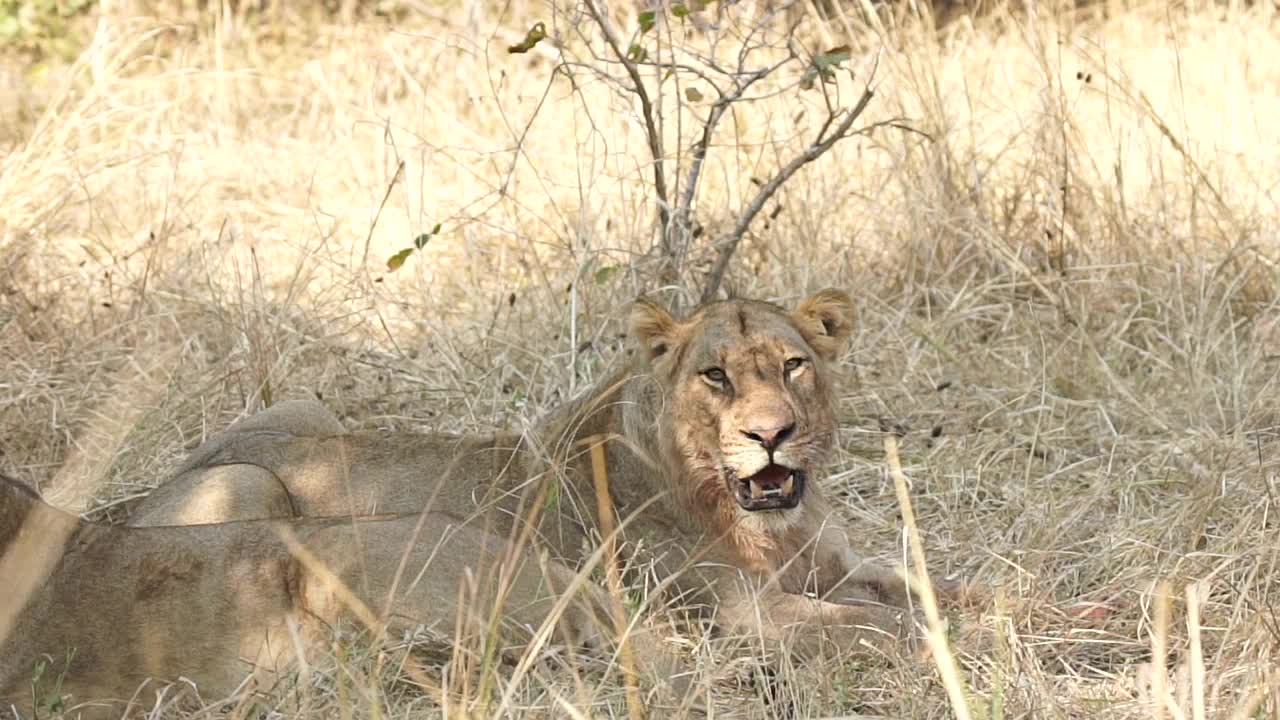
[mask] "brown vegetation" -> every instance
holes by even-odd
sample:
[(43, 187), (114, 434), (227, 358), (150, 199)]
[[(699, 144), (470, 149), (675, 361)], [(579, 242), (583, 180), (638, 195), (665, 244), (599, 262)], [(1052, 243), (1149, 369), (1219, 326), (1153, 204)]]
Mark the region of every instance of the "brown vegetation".
[[(793, 176), (746, 233), (725, 278), (736, 293), (791, 303), (820, 286), (850, 288), (859, 311), (837, 415), (843, 429), (825, 486), (880, 560), (902, 559), (898, 503), (885, 470), (880, 424), (900, 431), (902, 459), (930, 571), (979, 579), (999, 589), (990, 607), (952, 618), (959, 674), (976, 717), (1173, 717), (1274, 714), (1277, 427), (1276, 217), (1276, 67), (1278, 21), (1269, 4), (1118, 4), (1106, 18), (1066, 22), (1040, 12), (953, 23), (936, 35), (906, 23), (880, 29), (834, 21), (804, 27), (809, 50), (849, 45), (856, 81), (838, 80), (848, 104), (873, 80), (865, 121), (899, 123), (844, 142)], [(597, 380), (622, 360), (622, 303), (654, 289), (651, 277), (630, 267), (655, 241), (648, 146), (630, 104), (602, 84), (553, 75), (554, 47), (507, 55), (544, 12), (479, 2), (346, 23), (290, 17), (271, 23), (170, 11), (159, 18), (117, 7), (92, 18), (79, 61), (6, 74), (0, 113), (0, 436), (4, 471), (32, 481), (62, 508), (110, 520), (208, 433), (272, 401), (319, 394), (349, 428), (487, 431), (521, 425)], [(757, 186), (810, 139), (826, 109), (821, 93), (796, 91), (793, 76), (726, 120), (696, 205), (706, 239), (729, 229)], [(930, 667), (812, 667), (779, 659), (777, 691), (803, 716), (861, 714), (945, 718), (952, 702)], [(365, 716), (433, 712), (394, 675), (348, 655), (312, 674), (310, 711)], [(502, 689), (510, 715), (607, 714), (623, 706), (615, 680), (537, 671)], [(685, 640), (719, 709), (747, 717), (773, 712), (744, 683), (732, 649), (695, 635)], [(717, 248), (706, 243), (691, 250), (679, 287), (694, 299)], [(443, 229), (393, 273), (383, 263), (439, 223)], [(277, 709), (299, 711), (287, 692)]]

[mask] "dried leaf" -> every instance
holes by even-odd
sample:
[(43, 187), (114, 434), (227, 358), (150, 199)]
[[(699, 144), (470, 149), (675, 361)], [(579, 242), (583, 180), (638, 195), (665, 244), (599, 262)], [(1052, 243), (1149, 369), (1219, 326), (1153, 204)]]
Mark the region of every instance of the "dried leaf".
[(530, 28), (525, 37), (519, 44), (512, 45), (507, 48), (508, 53), (515, 54), (523, 54), (530, 50), (546, 37), (546, 31), (545, 24), (539, 20)]
[(414, 252), (414, 248), (405, 248), (394, 255), (387, 260), (387, 266), (388, 270), (393, 272), (402, 267), (410, 255)]

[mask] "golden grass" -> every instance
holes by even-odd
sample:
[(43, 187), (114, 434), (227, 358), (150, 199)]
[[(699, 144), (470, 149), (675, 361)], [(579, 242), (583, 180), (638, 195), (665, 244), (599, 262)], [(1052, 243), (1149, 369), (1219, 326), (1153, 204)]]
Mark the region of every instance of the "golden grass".
[(885, 456), (902, 517), (914, 571), (908, 573), (909, 583), (918, 590), (927, 623), (925, 638), (929, 652), (936, 666), (942, 683), (946, 690), (952, 711), (958, 720), (970, 720), (972, 715), (969, 709), (965, 685), (960, 677), (956, 661), (948, 642), (947, 629), (942, 619), (938, 601), (932, 585), (928, 580), (928, 567), (908, 485), (908, 481), (902, 469), (897, 440), (891, 433), (885, 433), (884, 442)]
[(610, 611), (613, 616), (615, 635), (622, 639), (619, 652), (629, 720), (640, 720), (646, 716), (636, 677), (635, 664), (630, 644), (627, 640), (627, 631), (629, 624), (623, 599), (624, 587), (617, 554), (617, 536), (615, 532), (614, 510), (609, 489), (609, 484), (603, 435), (590, 438), (590, 453), (593, 481), (596, 496), (597, 516), (603, 539), (602, 545), (607, 588), (610, 598)]
[[(1280, 145), (1280, 24), (1271, 5), (1110, 3), (1110, 16), (1086, 21), (1049, 10), (954, 23), (936, 38), (909, 24), (871, 31), (856, 17), (805, 30), (811, 46), (851, 42), (856, 80), (839, 86), (850, 102), (869, 79), (876, 91), (866, 122), (901, 117), (921, 133), (881, 131), (843, 143), (792, 179), (740, 249), (729, 278), (739, 293), (788, 301), (823, 285), (851, 288), (862, 310), (841, 396), (842, 442), (827, 482), (871, 555), (904, 563), (899, 510), (876, 428), (881, 417), (900, 428), (902, 460), (928, 567), (999, 587), (998, 604), (949, 617), (953, 653), (973, 717), (1277, 717), (1277, 473), (1280, 468), (1276, 268)], [(351, 21), (282, 9), (276, 19), (108, 2), (85, 25), (84, 49), (74, 62), (0, 73), (1, 94), (30, 111), (0, 113), (0, 469), (36, 483), (62, 506), (111, 520), (206, 434), (271, 400), (317, 393), (352, 427), (462, 430), (521, 425), (594, 380), (623, 350), (621, 304), (654, 287), (626, 266), (650, 247), (654, 214), (644, 140), (631, 103), (584, 77), (576, 88), (552, 74), (553, 50), (512, 57), (505, 52), (548, 8), (479, 2), (424, 3), (392, 22), (360, 16)], [(758, 102), (725, 121), (698, 200), (699, 220), (713, 232), (727, 227), (756, 186), (812, 133), (819, 101), (791, 90)], [(929, 665), (814, 667), (780, 665), (778, 690), (801, 716), (950, 717), (952, 700)], [(306, 672), (310, 716), (363, 717), (438, 715), (441, 706), (395, 666), (340, 651), (333, 665)], [(508, 717), (626, 716), (625, 694), (609, 673), (536, 670), (499, 689)], [(768, 717), (773, 712), (715, 641), (689, 638), (701, 686), (711, 689), (718, 717)], [(443, 232), (393, 274), (384, 261), (439, 222)], [(711, 250), (701, 246), (690, 260), (684, 292), (692, 297)], [(297, 697), (281, 689), (274, 710), (294, 716)]]

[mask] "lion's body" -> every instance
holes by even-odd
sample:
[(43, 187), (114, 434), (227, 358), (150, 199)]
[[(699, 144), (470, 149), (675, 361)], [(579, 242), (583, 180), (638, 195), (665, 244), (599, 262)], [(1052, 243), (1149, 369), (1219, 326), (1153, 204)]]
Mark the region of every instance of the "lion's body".
[[(516, 516), (529, 512), (541, 478), (527, 482), (541, 464), (521, 436), (466, 437), (437, 434), (350, 433), (310, 436), (267, 430), (232, 429), (212, 439), (182, 467), (175, 479), (161, 486), (135, 508), (129, 523), (136, 526), (205, 523), (297, 515), (303, 517), (336, 517), (421, 511), (425, 508), (487, 525), (488, 531), (505, 536), (516, 526)], [(570, 458), (552, 511), (542, 525), (543, 537), (563, 557), (576, 557), (586, 545), (596, 521), (594, 495), (584, 447), (575, 449)], [(658, 536), (680, 531), (683, 526), (667, 519), (673, 504), (669, 498), (650, 503), (654, 489), (645, 472), (636, 473), (632, 455), (618, 443), (606, 446), (613, 506), (621, 518), (648, 504), (647, 510), (628, 524), (628, 536), (654, 521), (661, 526)], [(602, 413), (580, 426), (583, 436), (611, 432), (609, 413)], [(315, 402), (294, 404), (291, 415), (328, 413)]]
[[(75, 702), (92, 701), (88, 715), (119, 717), (121, 707), (148, 678), (164, 685), (183, 676), (193, 682), (206, 702), (229, 696), (252, 672), (269, 685), (278, 671), (293, 667), (298, 654), (331, 647), (324, 639), (338, 623), (370, 617), (351, 610), (361, 605), (378, 618), (393, 596), (386, 622), (393, 633), (423, 625), (450, 636), (457, 620), (459, 585), (470, 572), (482, 588), (493, 588), (488, 576), (506, 549), (501, 539), (442, 515), (254, 521), (179, 527), (128, 528), (88, 524), (49, 506), (16, 482), (0, 477), (0, 575), (7, 585), (0, 597), (0, 704), (17, 706), (27, 717), (34, 703), (31, 686), (37, 663), (46, 659), (39, 695), (58, 687)], [(505, 646), (514, 654), (549, 615), (557, 593), (570, 586), (574, 573), (554, 562), (544, 566), (516, 554), (510, 596), (519, 600), (506, 604)], [(571, 602), (558, 620), (570, 637), (600, 640), (604, 593), (588, 584), (584, 602)], [(465, 609), (485, 617), (487, 597), (476, 597)], [(146, 708), (155, 698), (155, 687), (142, 689), (137, 700)]]
[[(311, 434), (312, 429), (340, 424), (318, 403), (300, 403), (270, 418), (231, 428), (196, 451), (175, 480), (138, 505), (133, 523), (211, 522), (292, 512), (303, 516), (356, 515), (372, 512), (442, 511), (504, 536), (534, 512), (540, 544), (572, 568), (599, 544), (594, 479), (587, 446), (604, 437), (610, 498), (630, 548), (644, 547), (638, 561), (654, 563), (657, 578), (671, 579), (682, 600), (715, 609), (718, 624), (776, 638), (795, 636), (802, 651), (812, 652), (828, 640), (845, 649), (898, 635), (908, 591), (893, 571), (863, 562), (851, 549), (843, 525), (810, 476), (826, 461), (836, 430), (828, 364), (850, 334), (852, 305), (844, 294), (826, 291), (804, 301), (793, 313), (763, 302), (732, 301), (705, 306), (681, 320), (644, 303), (633, 312), (632, 331), (642, 348), (636, 359), (584, 397), (554, 411), (530, 435), (474, 438), (437, 435)], [(721, 380), (711, 383), (704, 368), (713, 366)], [(855, 631), (851, 626), (872, 626), (881, 633)]]

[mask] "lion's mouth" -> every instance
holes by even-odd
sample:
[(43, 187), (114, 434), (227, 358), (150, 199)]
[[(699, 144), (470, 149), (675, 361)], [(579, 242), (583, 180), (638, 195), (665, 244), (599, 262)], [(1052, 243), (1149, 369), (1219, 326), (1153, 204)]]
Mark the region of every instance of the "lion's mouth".
[(771, 463), (752, 476), (740, 478), (732, 471), (725, 472), (739, 506), (748, 511), (787, 509), (796, 507), (804, 491), (805, 475), (803, 471), (786, 467), (775, 463)]

